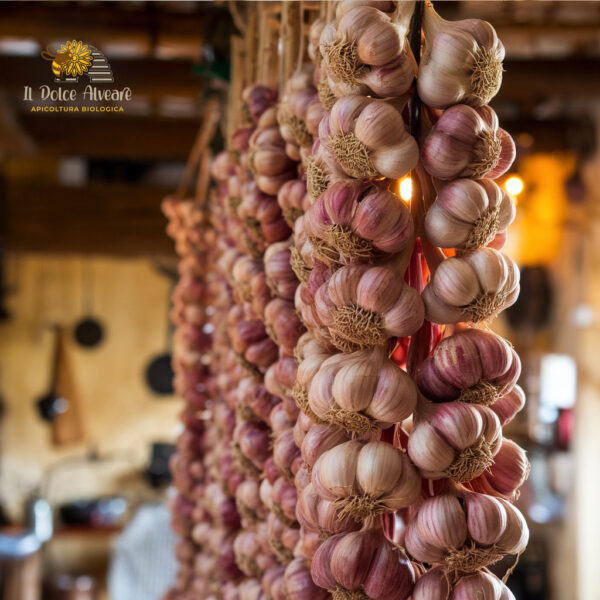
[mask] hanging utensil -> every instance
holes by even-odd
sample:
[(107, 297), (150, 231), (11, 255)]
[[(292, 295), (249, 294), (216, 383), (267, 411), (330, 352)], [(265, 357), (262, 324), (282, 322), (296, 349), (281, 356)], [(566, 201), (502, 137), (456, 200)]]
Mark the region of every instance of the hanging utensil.
[(93, 316), (93, 304), (94, 282), (93, 273), (90, 265), (84, 263), (82, 273), (83, 303), (82, 312), (85, 316), (76, 323), (73, 334), (75, 341), (81, 346), (87, 348), (92, 348), (98, 346), (102, 341), (104, 337), (104, 326), (98, 319)]
[(53, 444), (60, 446), (78, 442), (84, 439), (79, 410), (79, 400), (72, 376), (70, 364), (66, 352), (66, 342), (64, 329), (57, 324), (53, 328), (55, 337), (52, 363), (51, 384), (48, 392), (36, 400), (36, 405), (41, 418), (52, 424), (52, 438)]
[[(174, 374), (172, 366), (172, 339), (174, 327), (171, 322), (168, 310), (167, 315), (167, 350), (155, 356), (148, 364), (145, 371), (145, 376), (146, 382), (149, 387), (155, 394), (163, 396), (174, 394), (173, 382)], [(170, 291), (167, 306), (170, 309)]]

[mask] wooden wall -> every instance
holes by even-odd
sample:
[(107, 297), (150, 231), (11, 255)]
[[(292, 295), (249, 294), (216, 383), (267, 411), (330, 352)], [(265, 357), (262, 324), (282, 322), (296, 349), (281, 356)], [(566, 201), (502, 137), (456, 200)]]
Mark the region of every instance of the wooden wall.
[[(18, 514), (22, 499), (36, 488), (48, 467), (67, 457), (83, 456), (91, 446), (96, 446), (101, 454), (116, 452), (119, 459), (111, 462), (74, 464), (54, 470), (48, 498), (54, 502), (76, 497), (86, 497), (120, 490), (124, 478), (131, 478), (147, 460), (150, 442), (154, 440), (172, 441), (175, 435), (176, 417), (180, 404), (175, 398), (155, 397), (147, 388), (143, 378), (144, 369), (152, 356), (165, 350), (170, 282), (156, 271), (147, 260), (28, 255), (10, 255), (6, 261), (7, 285), (12, 289), (7, 302), (12, 319), (0, 325), (0, 391), (4, 397), (5, 415), (1, 428), (0, 457), (0, 497), (12, 514)], [(83, 283), (91, 277), (93, 283), (93, 311), (106, 325), (106, 338), (97, 349), (82, 349), (69, 339), (67, 350), (81, 401), (80, 406), (85, 442), (63, 449), (52, 446), (49, 426), (38, 417), (34, 403), (36, 398), (48, 390), (53, 336), (46, 324), (56, 322), (71, 327), (82, 315), (85, 296)]]

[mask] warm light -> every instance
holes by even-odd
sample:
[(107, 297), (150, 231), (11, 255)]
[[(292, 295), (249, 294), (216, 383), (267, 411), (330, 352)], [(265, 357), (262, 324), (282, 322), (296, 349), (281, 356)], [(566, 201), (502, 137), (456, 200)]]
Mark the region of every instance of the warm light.
[(504, 183), (504, 187), (507, 192), (513, 196), (517, 196), (524, 191), (524, 182), (522, 178), (516, 174), (512, 176), (508, 177)]
[(406, 176), (400, 180), (399, 187), (399, 192), (400, 196), (405, 202), (409, 202), (411, 200), (412, 192), (412, 180), (410, 176)]

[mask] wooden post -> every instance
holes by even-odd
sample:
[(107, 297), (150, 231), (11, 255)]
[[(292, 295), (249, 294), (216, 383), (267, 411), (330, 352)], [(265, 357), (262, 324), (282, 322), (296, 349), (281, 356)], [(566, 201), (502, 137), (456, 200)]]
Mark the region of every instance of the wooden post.
[(298, 50), (300, 46), (303, 33), (302, 28), (303, 16), (302, 3), (295, 0), (288, 2), (283, 2), (281, 16), (281, 47), (282, 51), (281, 60), (280, 91), (280, 96), (283, 91), (284, 84), (293, 74), (297, 64), (298, 58)]
[(232, 135), (240, 124), (241, 106), (241, 98), (244, 87), (250, 83), (245, 80), (247, 66), (246, 62), (247, 58), (247, 45), (245, 40), (238, 36), (232, 36), (230, 41), (231, 45), (231, 72), (228, 98), (227, 119), (226, 131), (227, 141), (231, 140)]
[(245, 41), (246, 47), (246, 70), (245, 85), (250, 85), (257, 82), (257, 65), (258, 43), (259, 35), (257, 35), (258, 23), (258, 10), (257, 3), (249, 1), (247, 9), (247, 24)]
[(278, 85), (279, 75), (279, 58), (278, 54), (279, 34), (279, 21), (278, 14), (280, 7), (280, 3), (270, 2), (259, 2), (259, 37), (257, 58), (259, 73), (257, 80), (258, 83), (276, 89)]

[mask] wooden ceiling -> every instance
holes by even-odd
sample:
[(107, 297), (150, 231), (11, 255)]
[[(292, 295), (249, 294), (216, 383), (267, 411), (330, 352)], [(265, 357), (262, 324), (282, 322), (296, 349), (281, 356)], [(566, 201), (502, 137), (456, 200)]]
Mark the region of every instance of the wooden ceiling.
[[(229, 37), (236, 31), (226, 2), (136, 2), (2, 2), (0, 9), (0, 159), (4, 161), (4, 182), (0, 190), (4, 205), (4, 246), (16, 250), (94, 252), (122, 254), (164, 252), (172, 247), (163, 233), (164, 221), (158, 207), (165, 190), (141, 184), (95, 183), (69, 189), (47, 175), (65, 155), (90, 159), (128, 162), (145, 161), (159, 166), (166, 161), (184, 161), (200, 124), (203, 98), (208, 88), (224, 87), (206, 76), (207, 70), (229, 62)], [(448, 18), (484, 17), (494, 23), (507, 48), (503, 89), (494, 103), (508, 131), (531, 133), (540, 144), (569, 144), (566, 133), (579, 122), (573, 115), (572, 104), (600, 98), (600, 2), (440, 2), (437, 9)], [(22, 98), (24, 84), (36, 87), (48, 82), (48, 63), (39, 58), (39, 50), (64, 39), (82, 39), (105, 51), (115, 76), (114, 88), (131, 87), (135, 101), (125, 114), (75, 114), (31, 113)], [(4, 41), (24, 40), (37, 50), (28, 55), (6, 54)], [(237, 2), (239, 11), (244, 12), (244, 2)]]

